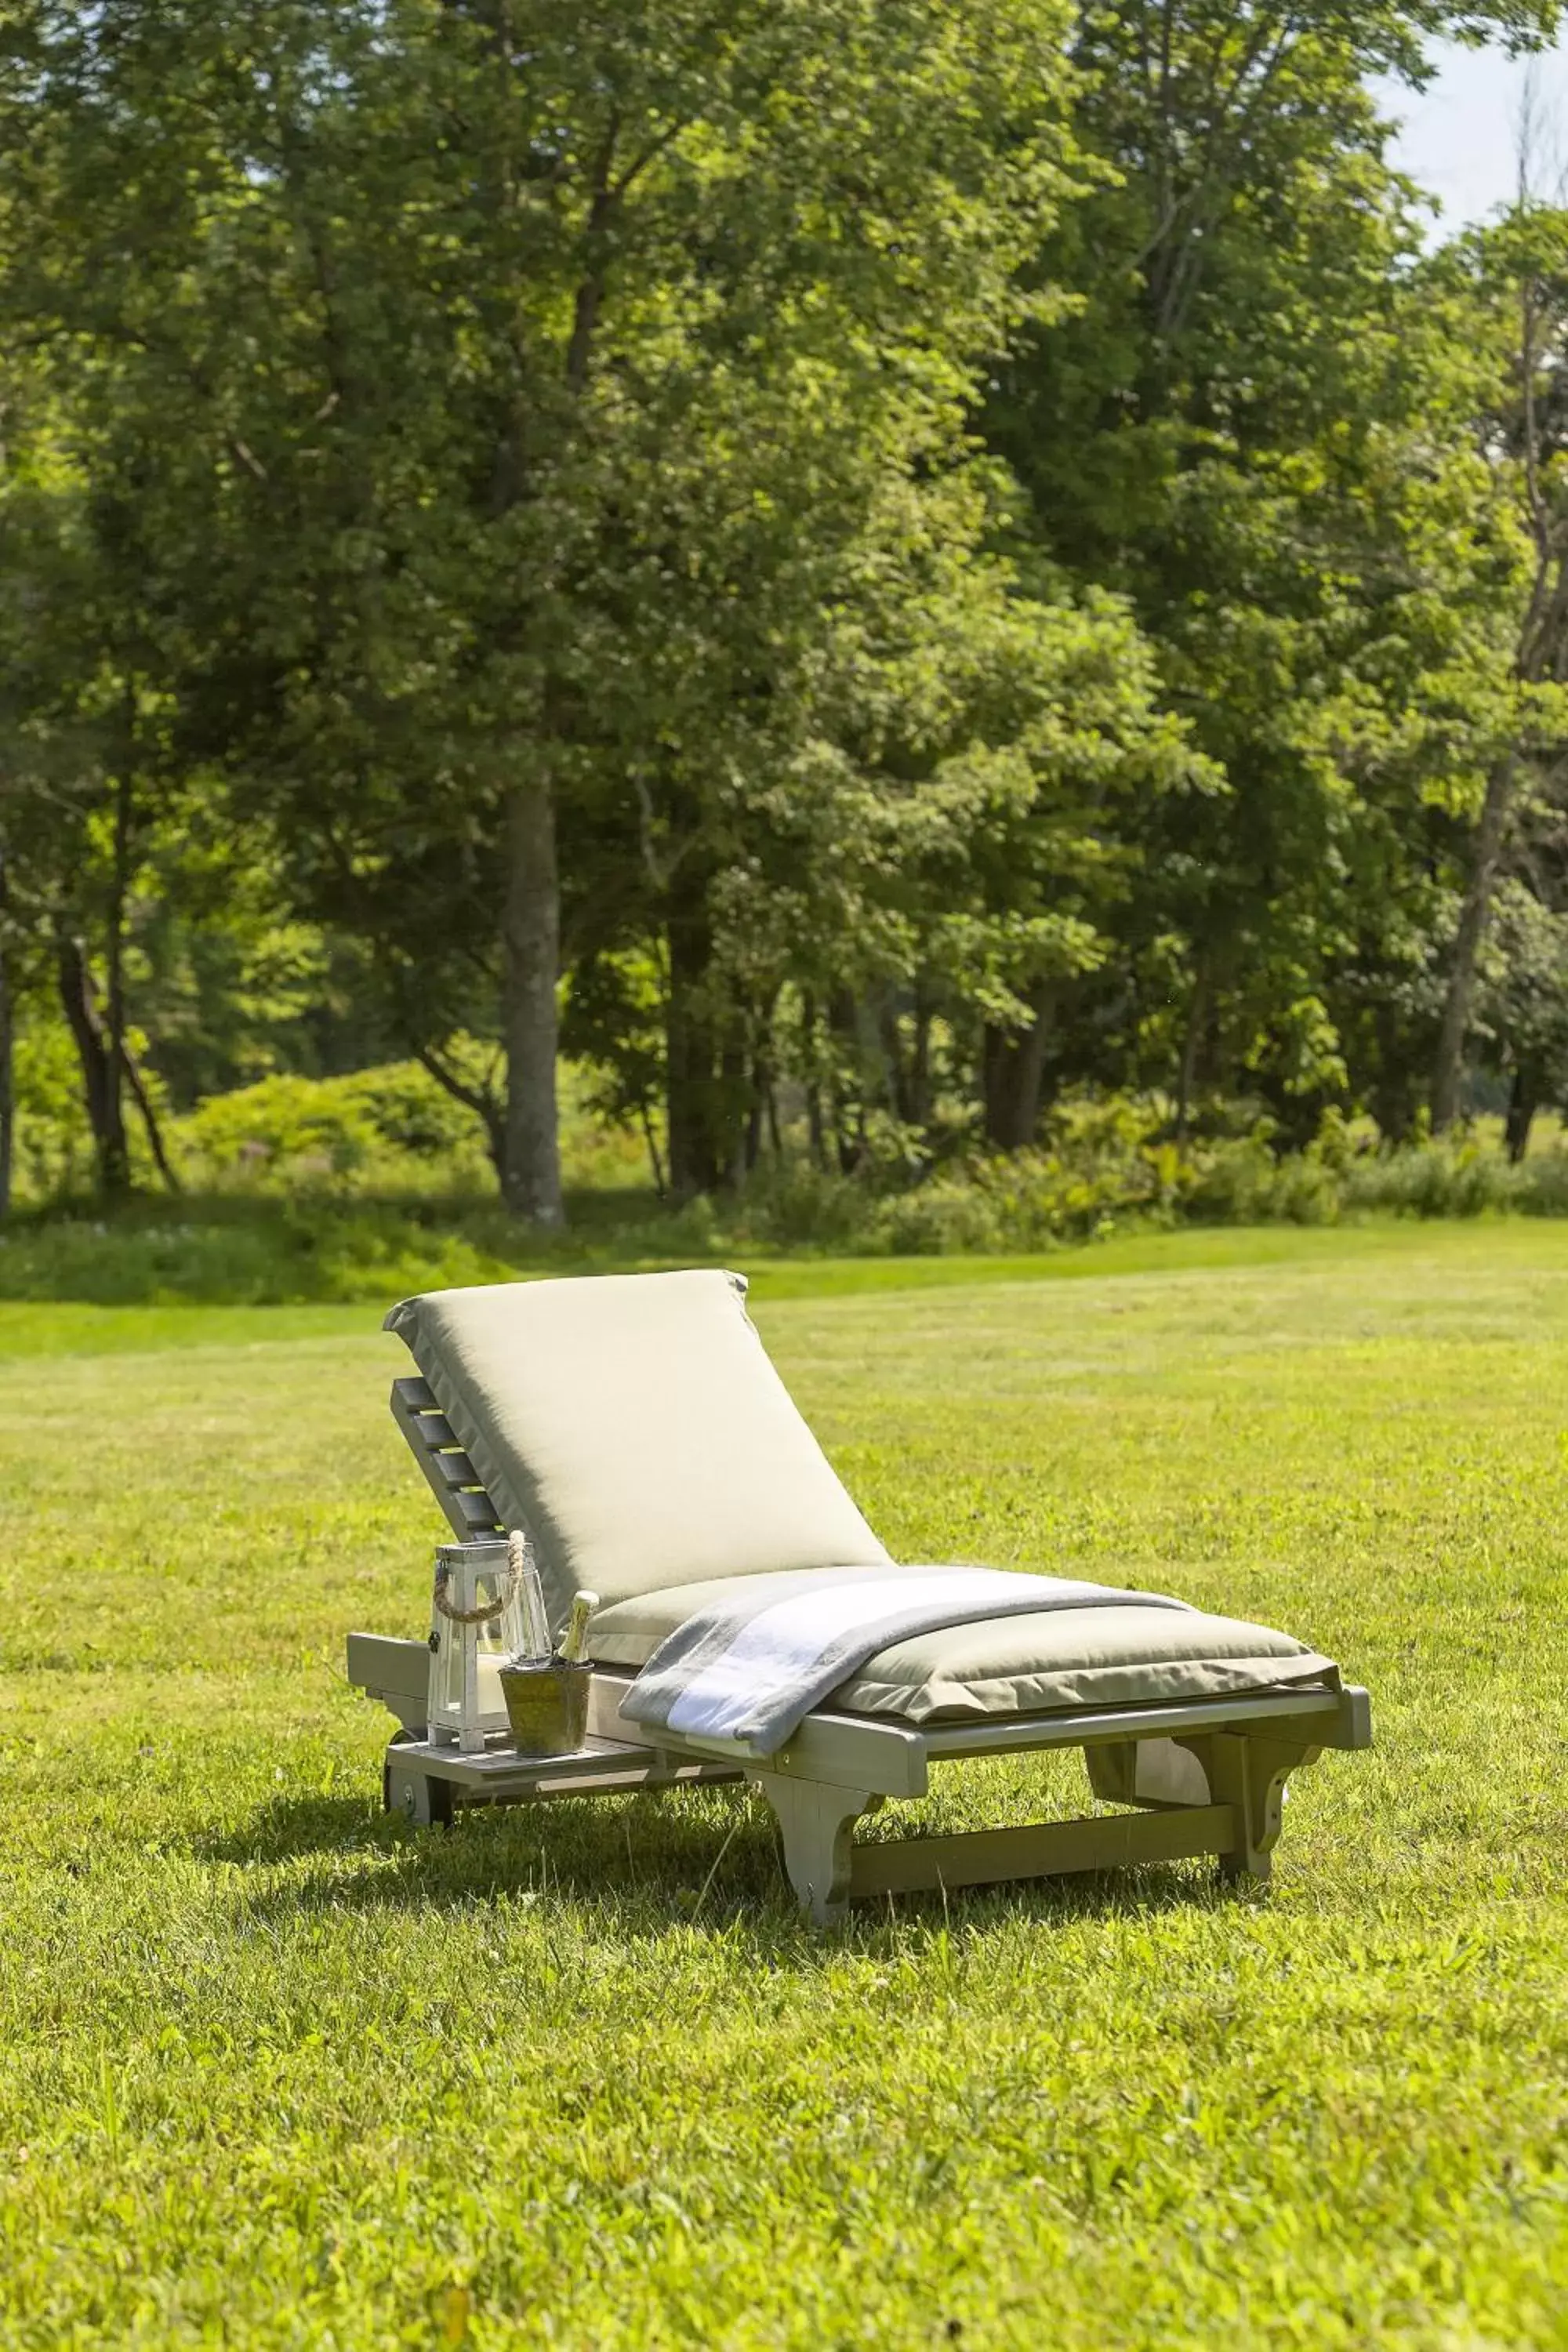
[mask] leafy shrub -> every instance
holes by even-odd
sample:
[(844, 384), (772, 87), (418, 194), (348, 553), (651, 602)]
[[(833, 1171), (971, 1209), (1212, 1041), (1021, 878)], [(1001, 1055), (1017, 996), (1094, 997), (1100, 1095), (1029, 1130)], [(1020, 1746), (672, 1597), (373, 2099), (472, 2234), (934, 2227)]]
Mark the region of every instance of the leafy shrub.
[(742, 1232), (777, 1246), (849, 1250), (863, 1242), (878, 1205), (877, 1192), (869, 1183), (800, 1161), (787, 1163), (783, 1169), (764, 1168), (749, 1186), (735, 1213), (735, 1223)]
[(1338, 1220), (1342, 1202), (1342, 1180), (1331, 1159), (1315, 1145), (1303, 1153), (1277, 1160), (1261, 1129), (1249, 1135), (1196, 1146), (1183, 1171), (1176, 1192), (1184, 1213), (1194, 1222), (1229, 1223), (1287, 1222), (1306, 1224), (1330, 1223)]
[(14, 1074), (16, 1128), (15, 1177), (19, 1196), (47, 1201), (89, 1181), (92, 1162), (91, 1139), (82, 1098), (79, 1065), (64, 1020), (25, 1024), (16, 1042)]
[(429, 1193), (434, 1180), (445, 1188), (464, 1190), (494, 1182), (479, 1120), (417, 1064), (405, 1062), (323, 1080), (279, 1075), (205, 1101), (173, 1126), (170, 1139), (188, 1182), (222, 1191), (270, 1194)]
[(1452, 1142), (1428, 1142), (1387, 1152), (1369, 1153), (1350, 1163), (1341, 1182), (1344, 1205), (1352, 1210), (1428, 1218), (1469, 1216), (1510, 1206), (1529, 1187), (1525, 1171), (1513, 1169), (1500, 1153), (1482, 1150), (1475, 1141), (1464, 1139)]
[(1339, 1222), (1342, 1202), (1342, 1182), (1337, 1171), (1310, 1151), (1285, 1158), (1277, 1164), (1263, 1214), (1266, 1220), (1303, 1224), (1328, 1224)]
[(305, 1179), (345, 1178), (364, 1166), (381, 1138), (369, 1105), (353, 1080), (313, 1080), (293, 1076), (276, 1076), (227, 1094), (210, 1097), (178, 1123), (174, 1139), (188, 1168), (193, 1160), (206, 1180), (252, 1189), (292, 1188)]
[(343, 1079), (320, 1083), (341, 1089), (344, 1100), (364, 1114), (381, 1145), (428, 1162), (468, 1153), (483, 1140), (475, 1114), (416, 1063), (409, 1062), (364, 1070)]
[(775, 1244), (900, 1255), (1037, 1251), (1113, 1229), (1121, 1222), (1170, 1222), (1192, 1171), (1191, 1162), (1157, 1133), (1157, 1110), (1124, 1098), (1078, 1098), (1063, 1106), (1042, 1149), (1006, 1155), (971, 1155), (900, 1189), (892, 1189), (885, 1164), (868, 1179), (852, 1179), (799, 1166), (752, 1185), (731, 1215), (731, 1230)]
[[(434, 1189), (463, 1193), (493, 1191), (495, 1179), (481, 1121), (417, 1063), (406, 1061), (323, 1080), (279, 1075), (206, 1101), (172, 1126), (170, 1140), (188, 1183), (244, 1193), (428, 1196)], [(563, 1172), (568, 1184), (634, 1187), (647, 1184), (649, 1166), (643, 1139), (593, 1115), (580, 1074), (567, 1067), (562, 1074)]]
[(1521, 1169), (1514, 1172), (1518, 1181), (1512, 1195), (1513, 1204), (1525, 1213), (1544, 1216), (1568, 1216), (1568, 1149), (1559, 1146), (1526, 1161)]
[[(272, 1079), (207, 1104), (178, 1127), (184, 1166), (205, 1171), (211, 1190), (176, 1203), (146, 1195), (105, 1220), (23, 1215), (0, 1235), (0, 1298), (103, 1300), (384, 1301), (415, 1289), (510, 1277), (520, 1272), (724, 1261), (777, 1250), (884, 1255), (1036, 1253), (1121, 1231), (1190, 1223), (1331, 1223), (1342, 1215), (1469, 1216), (1503, 1211), (1568, 1216), (1568, 1144), (1543, 1150), (1518, 1169), (1474, 1134), (1388, 1151), (1331, 1114), (1308, 1150), (1277, 1157), (1257, 1107), (1238, 1110), (1237, 1132), (1175, 1142), (1162, 1103), (1085, 1097), (1062, 1104), (1037, 1150), (954, 1160), (900, 1186), (885, 1160), (854, 1179), (798, 1161), (763, 1169), (744, 1193), (668, 1207), (650, 1199), (640, 1138), (597, 1131), (585, 1158), (613, 1176), (574, 1194), (568, 1232), (544, 1238), (510, 1218), (496, 1193), (474, 1120), (413, 1065), (333, 1080)], [(567, 1092), (569, 1134), (585, 1117)]]
[(864, 1228), (864, 1245), (873, 1254), (895, 1255), (982, 1254), (1015, 1246), (1005, 1213), (979, 1183), (943, 1179), (882, 1201)]
[(458, 1232), (435, 1229), (394, 1209), (354, 1208), (343, 1213), (321, 1202), (313, 1210), (269, 1210), (258, 1202), (246, 1216), (219, 1215), (209, 1206), (185, 1218), (159, 1223), (67, 1218), (29, 1221), (0, 1234), (0, 1298), (14, 1300), (86, 1299), (104, 1304), (196, 1302), (255, 1304), (385, 1301), (418, 1289), (509, 1279), (517, 1268)]

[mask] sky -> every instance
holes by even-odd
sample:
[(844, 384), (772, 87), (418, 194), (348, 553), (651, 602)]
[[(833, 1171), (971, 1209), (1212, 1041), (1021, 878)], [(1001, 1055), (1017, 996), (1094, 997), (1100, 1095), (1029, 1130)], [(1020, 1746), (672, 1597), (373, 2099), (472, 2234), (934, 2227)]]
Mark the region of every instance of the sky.
[[(1434, 234), (1444, 235), (1488, 215), (1515, 192), (1517, 123), (1527, 68), (1495, 50), (1464, 50), (1444, 45), (1438, 78), (1420, 96), (1398, 85), (1384, 85), (1379, 92), (1385, 113), (1404, 121), (1394, 155), (1398, 166), (1442, 201), (1443, 211)], [(1545, 165), (1538, 193), (1550, 195), (1568, 160), (1568, 46), (1536, 59), (1533, 68), (1543, 129), (1542, 146)]]

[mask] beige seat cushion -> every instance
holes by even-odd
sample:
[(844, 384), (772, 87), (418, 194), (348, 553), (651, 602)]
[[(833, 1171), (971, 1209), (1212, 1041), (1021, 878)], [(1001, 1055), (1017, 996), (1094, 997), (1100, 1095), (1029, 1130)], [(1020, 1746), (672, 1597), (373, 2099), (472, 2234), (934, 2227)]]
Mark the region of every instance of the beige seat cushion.
[(582, 1277), (449, 1290), (415, 1297), (392, 1309), (385, 1325), (405, 1339), (505, 1521), (533, 1535), (553, 1619), (563, 1621), (574, 1588), (593, 1589), (606, 1601), (705, 1578), (885, 1563), (889, 1558), (834, 1473), (771, 1364), (744, 1310), (744, 1281), (725, 1272), (702, 1270), (658, 1275)]
[[(1339, 1684), (1336, 1667), (1288, 1635), (1258, 1625), (1195, 1612), (1111, 1606), (1027, 1614), (945, 1629), (906, 1639), (874, 1655), (826, 1702), (836, 1708), (921, 1722), (1226, 1696), (1296, 1684)], [(640, 1668), (658, 1643), (698, 1610), (718, 1601), (736, 1580), (721, 1578), (642, 1594), (604, 1610), (595, 1620), (590, 1644), (597, 1664)]]

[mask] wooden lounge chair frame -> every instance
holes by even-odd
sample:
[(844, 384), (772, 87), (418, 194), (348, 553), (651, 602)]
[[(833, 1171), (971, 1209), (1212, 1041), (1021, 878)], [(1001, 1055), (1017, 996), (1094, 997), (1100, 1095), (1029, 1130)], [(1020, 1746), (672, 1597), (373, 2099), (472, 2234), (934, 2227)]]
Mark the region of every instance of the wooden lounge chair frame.
[[(449, 1823), (459, 1806), (744, 1778), (767, 1798), (782, 1833), (785, 1874), (800, 1903), (817, 1922), (833, 1918), (847, 1899), (1214, 1855), (1223, 1875), (1268, 1878), (1289, 1776), (1329, 1748), (1361, 1749), (1372, 1744), (1370, 1697), (1362, 1688), (1294, 1690), (919, 1726), (818, 1708), (765, 1765), (738, 1762), (731, 1748), (664, 1730), (654, 1742), (619, 1712), (631, 1675), (602, 1667), (593, 1676), (587, 1747), (570, 1757), (530, 1760), (503, 1747), (471, 1755), (426, 1738), (428, 1655), (426, 1643), (352, 1633), (348, 1640), (348, 1680), (388, 1706), (402, 1727), (385, 1753), (383, 1802), (416, 1824)], [(969, 1758), (1081, 1747), (1094, 1795), (1126, 1811), (1035, 1825), (857, 1845), (854, 1825), (889, 1800), (926, 1795), (931, 1766)], [(426, 1381), (407, 1377), (393, 1383), (392, 1412), (459, 1540), (494, 1540), (501, 1519)]]

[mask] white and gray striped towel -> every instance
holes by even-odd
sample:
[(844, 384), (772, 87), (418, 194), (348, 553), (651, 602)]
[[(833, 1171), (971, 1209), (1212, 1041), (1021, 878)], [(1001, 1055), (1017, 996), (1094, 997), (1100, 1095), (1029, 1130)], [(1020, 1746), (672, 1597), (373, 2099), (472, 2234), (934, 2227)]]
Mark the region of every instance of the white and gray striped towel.
[(970, 1567), (919, 1566), (814, 1570), (788, 1580), (769, 1576), (749, 1595), (743, 1586), (683, 1622), (649, 1656), (620, 1706), (623, 1716), (654, 1727), (736, 1743), (754, 1756), (768, 1756), (783, 1746), (807, 1713), (879, 1650), (911, 1636), (954, 1625), (1037, 1612), (1130, 1605), (1184, 1611), (1190, 1605), (1168, 1596), (1114, 1589), (1081, 1581)]

